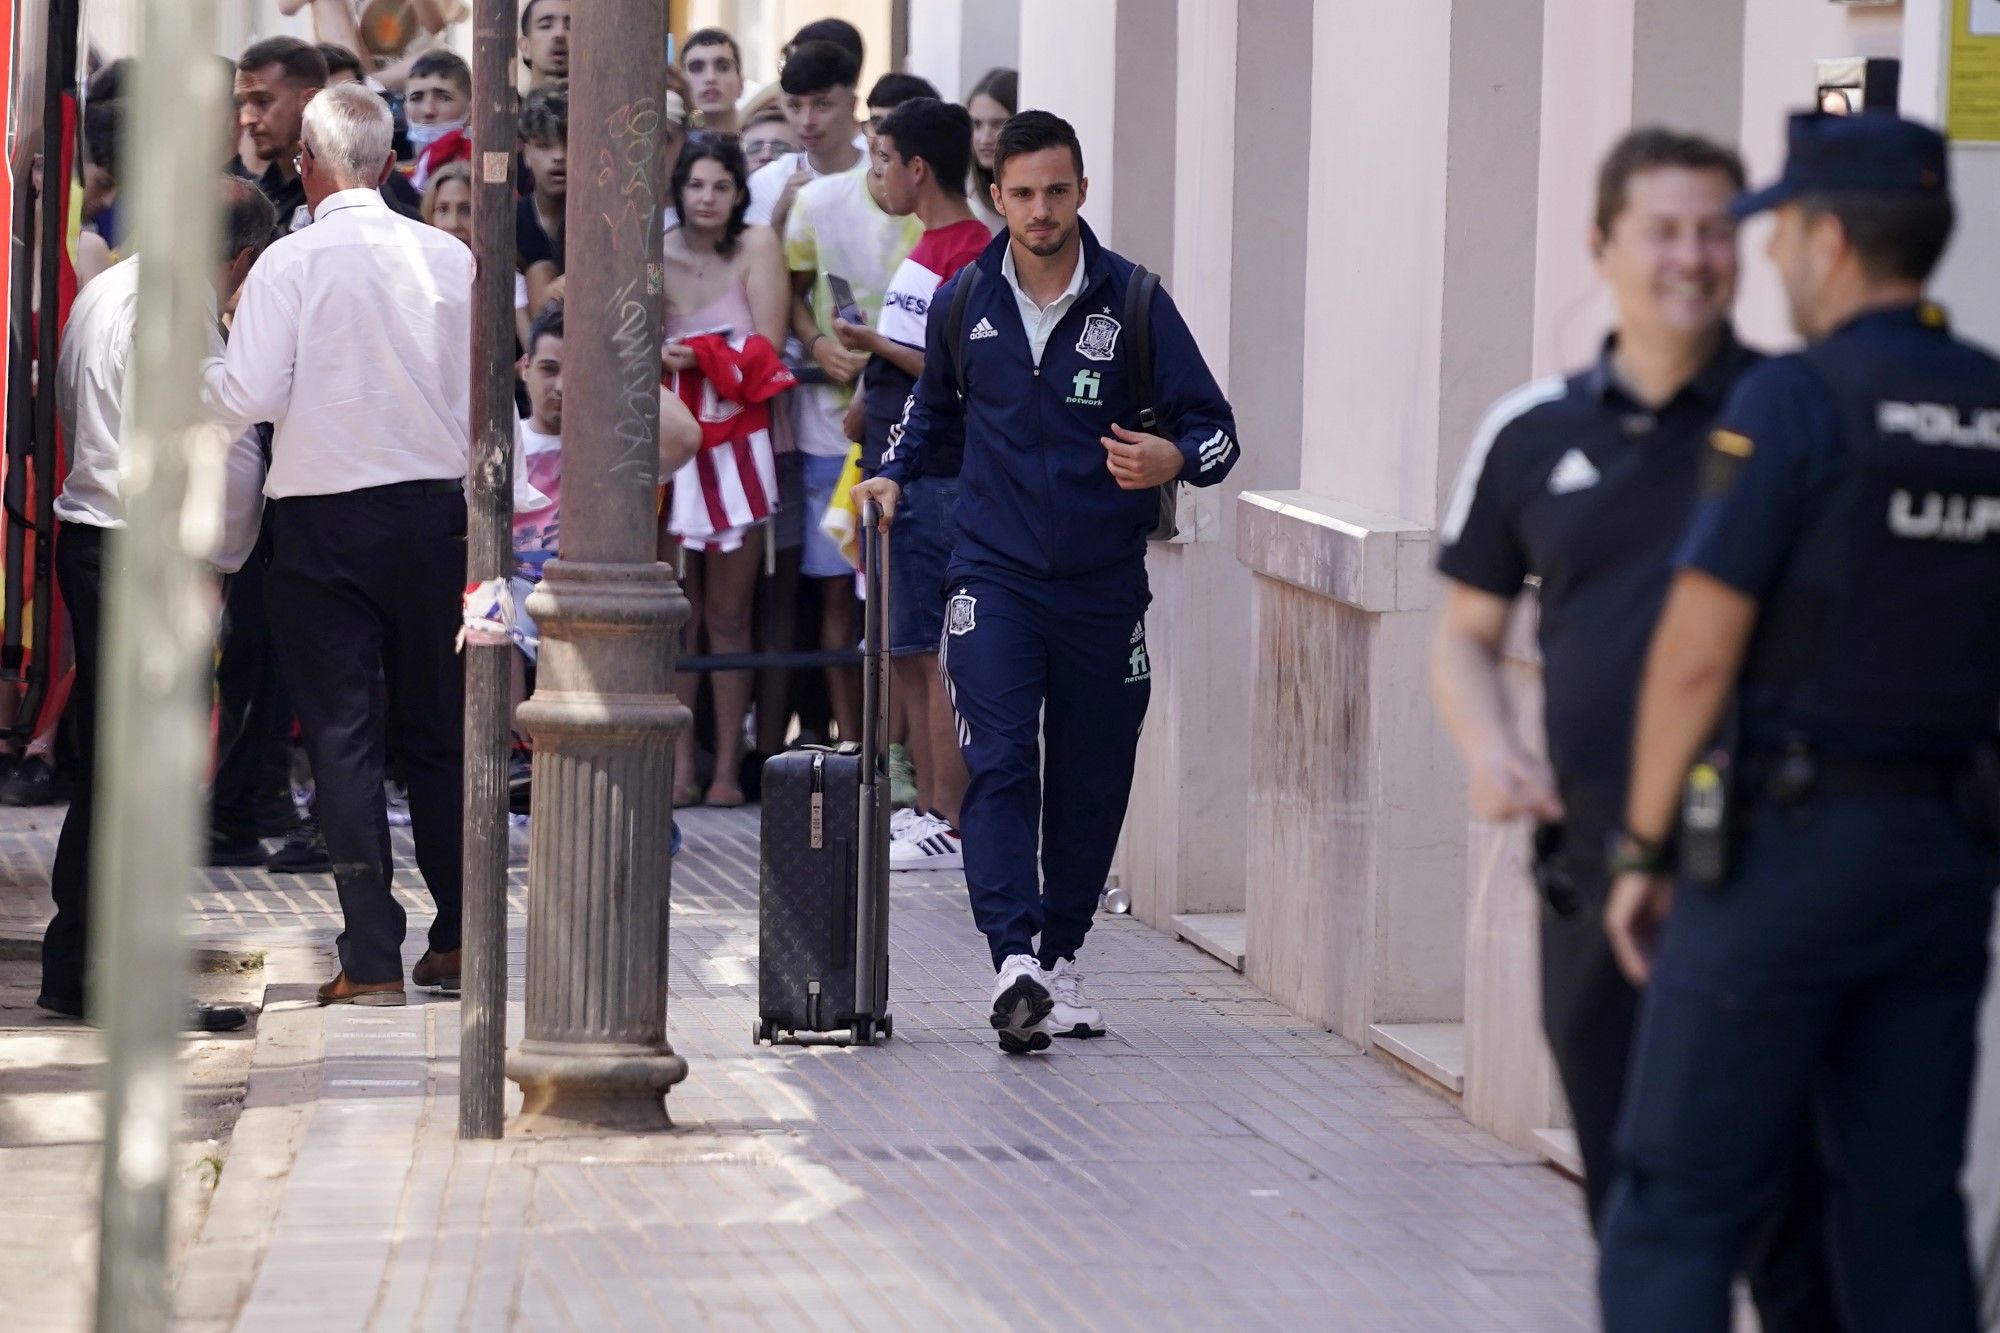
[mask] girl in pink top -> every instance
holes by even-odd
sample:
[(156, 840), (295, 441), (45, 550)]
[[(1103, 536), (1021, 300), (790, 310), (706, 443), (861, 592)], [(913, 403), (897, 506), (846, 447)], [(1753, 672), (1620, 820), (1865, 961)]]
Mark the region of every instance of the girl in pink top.
[[(789, 313), (789, 278), (778, 238), (768, 228), (745, 223), (749, 197), (747, 171), (740, 149), (719, 135), (693, 135), (677, 162), (670, 187), (681, 224), (664, 237), (668, 341), (662, 357), (667, 370), (691, 369), (694, 357), (679, 341), (693, 334), (727, 329), (736, 334), (759, 333), (782, 347)], [(751, 609), (763, 543), (738, 530), (707, 541), (698, 552), (690, 545), (684, 588), (693, 607), (683, 651), (692, 651), (705, 631), (710, 654), (746, 653), (752, 648)], [(695, 780), (696, 749), (692, 727), (681, 738), (676, 757), (675, 804), (743, 805), (739, 774), (743, 757), (743, 735), (753, 679), (749, 671), (716, 672), (712, 678), (716, 748), (714, 775), (704, 798)], [(675, 686), (683, 700), (695, 699), (699, 679), (684, 674)]]

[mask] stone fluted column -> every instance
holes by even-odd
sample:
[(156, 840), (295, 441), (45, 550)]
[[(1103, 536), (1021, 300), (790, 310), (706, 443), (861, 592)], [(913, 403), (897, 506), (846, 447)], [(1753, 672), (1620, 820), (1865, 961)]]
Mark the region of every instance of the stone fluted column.
[(528, 604), (542, 634), (536, 693), (519, 714), (535, 741), (525, 1033), (507, 1060), (507, 1075), (522, 1086), (525, 1107), (511, 1128), (522, 1134), (662, 1129), (668, 1125), (663, 1094), (687, 1072), (665, 1037), (673, 743), (690, 718), (672, 692), (675, 635), (690, 607), (655, 549), (662, 289), (660, 221), (669, 172), (662, 154), (664, 0), (607, 2), (573, 36), (570, 127), (561, 554)]

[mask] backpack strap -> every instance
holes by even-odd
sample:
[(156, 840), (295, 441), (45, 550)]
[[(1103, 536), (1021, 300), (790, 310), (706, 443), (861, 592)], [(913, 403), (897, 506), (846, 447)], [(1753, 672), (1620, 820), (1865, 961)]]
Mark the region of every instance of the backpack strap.
[[(1158, 275), (1136, 263), (1126, 289), (1123, 313), (1124, 366), (1140, 430), (1154, 433), (1161, 422), (1156, 405), (1150, 330), (1150, 317), (1154, 296), (1161, 284)], [(1167, 541), (1178, 535), (1177, 517), (1179, 484), (1176, 480), (1158, 488), (1156, 522), (1148, 540)]]
[(1124, 357), (1127, 381), (1137, 410), (1140, 429), (1151, 433), (1158, 423), (1150, 341), (1150, 314), (1154, 296), (1160, 285), (1159, 276), (1141, 265), (1135, 265), (1126, 290), (1123, 313)]
[(979, 284), (980, 274), (977, 262), (962, 267), (948, 310), (946, 334), (951, 353), (957, 390), (962, 400), (968, 395), (968, 385), (965, 356), (964, 329), (965, 313), (973, 291)]

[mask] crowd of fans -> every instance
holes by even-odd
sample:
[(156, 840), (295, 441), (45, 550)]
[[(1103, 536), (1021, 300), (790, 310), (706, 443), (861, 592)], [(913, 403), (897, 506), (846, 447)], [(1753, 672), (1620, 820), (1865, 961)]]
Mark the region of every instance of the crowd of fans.
[[(678, 679), (696, 720), (679, 745), (674, 802), (731, 807), (756, 799), (762, 758), (795, 744), (857, 738), (860, 728), (856, 554), (848, 486), (875, 469), (922, 363), (923, 318), (931, 294), (1001, 227), (989, 193), (997, 131), (1016, 108), (1013, 71), (988, 71), (956, 106), (915, 74), (888, 73), (862, 95), (863, 37), (850, 23), (829, 19), (806, 25), (785, 46), (778, 80), (753, 90), (736, 39), (718, 28), (690, 34), (662, 76), (672, 184), (662, 220), (666, 294), (662, 411), (702, 447), (664, 483), (659, 554), (676, 566), (694, 609), (679, 651), (696, 666)], [(279, 236), (313, 225), (300, 168), (304, 107), (327, 87), (362, 82), (395, 111), (397, 167), (380, 186), (389, 207), (472, 245), (472, 71), (442, 44), (398, 58), (278, 36), (253, 43), (235, 62), (226, 169), (271, 202)], [(559, 546), (569, 47), (574, 0), (528, 0), (521, 13), (515, 282), (519, 423), (513, 598), (519, 608)], [(210, 861), (313, 873), (332, 865), (312, 809), (313, 778), (297, 741), (298, 701), (286, 698), (262, 607), (268, 538), (230, 583), (218, 680), (219, 726)], [(942, 536), (915, 531), (891, 618), (903, 689), (893, 728), (899, 865), (956, 866), (955, 806), (965, 779), (934, 673), (949, 515)], [(92, 77), (82, 118), (83, 236), (76, 249), (79, 284), (86, 287), (124, 256), (117, 184), (122, 61)], [(0, 785), (0, 803), (61, 799), (61, 748), (52, 727)], [(522, 610), (517, 691), (533, 687), (534, 627)], [(390, 821), (407, 821), (394, 734), (388, 735)], [(528, 737), (517, 734), (517, 789), (528, 781)], [(937, 479), (947, 509), (955, 477)]]

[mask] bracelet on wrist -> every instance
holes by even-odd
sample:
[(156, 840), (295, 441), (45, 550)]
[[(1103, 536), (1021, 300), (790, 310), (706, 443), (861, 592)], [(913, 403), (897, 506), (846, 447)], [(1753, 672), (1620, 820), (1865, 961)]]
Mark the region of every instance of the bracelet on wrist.
[(1607, 854), (1606, 869), (1612, 877), (1630, 873), (1649, 875), (1666, 874), (1674, 868), (1675, 858), (1671, 838), (1646, 839), (1626, 829), (1613, 838)]
[(822, 332), (816, 332), (813, 337), (806, 345), (805, 351), (807, 356), (811, 357), (815, 355), (817, 345), (826, 335)]

